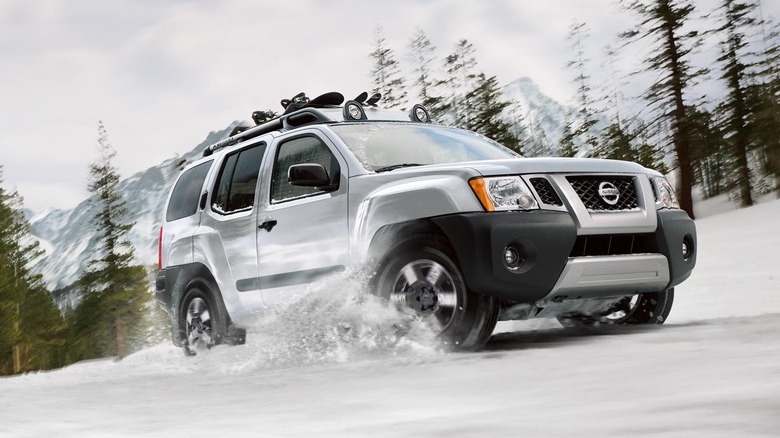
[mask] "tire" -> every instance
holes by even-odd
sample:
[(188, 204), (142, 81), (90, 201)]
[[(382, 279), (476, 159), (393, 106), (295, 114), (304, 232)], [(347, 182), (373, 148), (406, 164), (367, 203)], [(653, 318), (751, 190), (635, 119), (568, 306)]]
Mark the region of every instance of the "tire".
[(671, 288), (663, 292), (639, 294), (625, 297), (616, 303), (607, 311), (599, 315), (569, 314), (558, 316), (559, 322), (565, 327), (593, 327), (601, 325), (626, 325), (663, 324), (666, 320), (671, 311), (674, 299), (674, 289)]
[(499, 306), (497, 298), (477, 294), (468, 290), (453, 250), (442, 236), (436, 235), (413, 236), (392, 249), (379, 266), (374, 283), (376, 293), (387, 299), (403, 311), (413, 311), (429, 324), (448, 348), (459, 351), (474, 351), (479, 349), (489, 340), (497, 321)]
[(210, 349), (214, 346), (222, 343), (224, 337), (227, 332), (227, 328), (224, 315), (217, 303), (212, 292), (204, 286), (203, 282), (197, 282), (188, 289), (183, 298), (179, 314), (179, 329), (182, 334), (182, 345), (186, 356), (195, 356), (198, 352)]

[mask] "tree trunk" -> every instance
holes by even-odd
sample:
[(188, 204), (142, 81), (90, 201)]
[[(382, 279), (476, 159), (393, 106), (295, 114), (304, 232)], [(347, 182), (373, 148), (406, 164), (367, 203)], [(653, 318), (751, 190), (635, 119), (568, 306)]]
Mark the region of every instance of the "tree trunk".
[(119, 318), (115, 318), (115, 332), (116, 350), (117, 356), (119, 360), (123, 359), (126, 355), (126, 349), (125, 328), (123, 322)]
[(13, 374), (19, 374), (22, 372), (21, 359), (21, 345), (15, 345), (12, 347), (13, 363)]
[[(18, 342), (18, 337), (17, 340), (12, 347), (12, 351), (13, 373), (18, 374), (22, 372), (21, 357), (21, 346)], [(20, 323), (19, 319), (20, 313), (20, 305), (16, 303), (15, 308), (15, 313), (16, 317), (13, 326), (13, 330), (15, 338), (19, 336), (19, 327)]]
[(672, 89), (674, 106), (673, 113), (674, 120), (673, 127), (673, 140), (679, 169), (678, 192), (680, 206), (693, 220), (694, 216), (692, 196), (692, 179), (693, 169), (691, 164), (689, 133), (690, 127), (687, 121), (686, 109), (683, 98), (683, 88), (684, 82), (683, 73), (680, 67), (680, 56), (676, 38), (674, 34), (674, 24), (672, 16), (665, 16), (664, 23), (666, 31), (666, 50), (670, 60)]

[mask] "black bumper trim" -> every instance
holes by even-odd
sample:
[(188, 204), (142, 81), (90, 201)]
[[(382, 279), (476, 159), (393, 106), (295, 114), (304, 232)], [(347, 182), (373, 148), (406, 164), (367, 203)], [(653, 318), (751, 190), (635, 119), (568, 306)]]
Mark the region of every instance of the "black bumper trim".
[[(527, 212), (512, 212), (468, 213), (445, 216), (431, 219), (445, 233), (455, 251), (468, 287), (474, 292), (506, 299), (511, 301), (531, 303), (543, 299), (553, 289), (568, 261), (578, 239), (576, 224), (567, 212), (539, 210)], [(681, 210), (662, 210), (657, 213), (658, 225), (655, 233), (650, 233), (647, 238), (656, 240), (651, 246), (666, 257), (669, 263), (670, 280), (666, 288), (671, 288), (688, 278), (695, 264), (698, 247), (694, 222)], [(504, 263), (504, 251), (507, 246), (517, 249), (524, 259), (523, 265), (514, 271), (507, 269)], [(683, 259), (682, 248), (683, 239), (694, 249), (687, 259)]]
[[(670, 282), (668, 288), (678, 285), (690, 276), (696, 262), (698, 247), (695, 224), (683, 210), (659, 210), (658, 215), (658, 225), (656, 233), (660, 252), (667, 256), (670, 267)], [(684, 240), (689, 245), (691, 252), (687, 259), (683, 259), (682, 248)]]
[[(496, 296), (514, 301), (531, 302), (541, 299), (551, 291), (564, 268), (577, 237), (575, 223), (567, 212), (541, 211), (513, 212), (469, 213), (440, 217), (432, 220), (445, 232), (456, 253), (467, 284), (472, 291), (482, 294)], [(511, 271), (505, 267), (503, 254), (506, 246), (511, 246), (521, 254), (525, 262), (517, 270)]]
[(164, 268), (159, 271), (156, 277), (155, 286), (155, 296), (162, 309), (170, 313), (171, 301), (171, 289), (169, 283), (175, 275), (171, 271), (172, 268)]
[(298, 271), (245, 279), (241, 279), (236, 282), (236, 287), (239, 292), (245, 292), (262, 289), (297, 285), (310, 283), (318, 280), (330, 275), (344, 271), (345, 267), (341, 265)]

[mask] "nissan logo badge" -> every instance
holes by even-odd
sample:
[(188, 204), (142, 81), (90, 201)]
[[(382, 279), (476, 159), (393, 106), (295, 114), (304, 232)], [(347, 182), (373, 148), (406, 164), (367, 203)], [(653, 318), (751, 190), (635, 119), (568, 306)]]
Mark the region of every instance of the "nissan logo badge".
[(620, 193), (616, 186), (610, 182), (604, 181), (599, 184), (598, 193), (604, 202), (610, 205), (616, 205), (619, 199)]

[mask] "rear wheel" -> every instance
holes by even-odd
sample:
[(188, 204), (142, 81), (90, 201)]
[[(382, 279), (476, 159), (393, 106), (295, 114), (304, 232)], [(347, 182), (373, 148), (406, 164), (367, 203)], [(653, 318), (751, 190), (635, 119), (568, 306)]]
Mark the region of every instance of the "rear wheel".
[(222, 342), (222, 338), (227, 331), (224, 316), (217, 305), (212, 293), (202, 286), (193, 286), (185, 294), (179, 315), (179, 325), (180, 331), (183, 335), (182, 344), (186, 355), (190, 356), (195, 355), (200, 351), (207, 350)]
[(420, 316), (443, 341), (447, 345), (456, 350), (477, 350), (487, 342), (496, 324), (499, 307), (497, 298), (475, 294), (468, 290), (452, 249), (440, 236), (432, 235), (409, 239), (395, 248), (380, 266), (375, 282), (378, 293), (403, 311), (411, 311)]
[(671, 288), (663, 292), (638, 294), (624, 297), (611, 306), (607, 311), (599, 314), (566, 314), (558, 317), (559, 322), (566, 327), (598, 326), (603, 324), (614, 325), (664, 324), (672, 308), (674, 297), (674, 289)]

